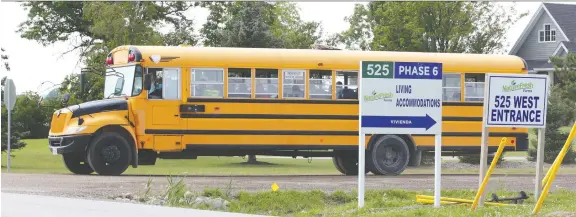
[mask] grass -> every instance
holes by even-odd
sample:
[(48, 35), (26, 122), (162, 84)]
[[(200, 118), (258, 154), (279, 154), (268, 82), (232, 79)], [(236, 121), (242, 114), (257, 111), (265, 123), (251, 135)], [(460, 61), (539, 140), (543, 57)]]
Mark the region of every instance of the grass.
[[(207, 189), (203, 192), (197, 192), (196, 195), (215, 198), (219, 197), (228, 200), (231, 204), (224, 210), (231, 212), (266, 215), (303, 217), (314, 216), (438, 216), (530, 216), (535, 204), (535, 200), (532, 196), (521, 205), (517, 205), (513, 207), (480, 207), (472, 213), (469, 204), (461, 205), (444, 205), (440, 208), (435, 208), (431, 205), (427, 205), (416, 202), (416, 195), (434, 195), (431, 191), (380, 190), (368, 190), (365, 194), (365, 208), (357, 210), (357, 194), (356, 190), (346, 191), (337, 191), (330, 193), (317, 190), (309, 191), (284, 191), (280, 190), (275, 192), (269, 191), (252, 193), (244, 192), (233, 194), (215, 189)], [(540, 213), (542, 215), (560, 211), (567, 212), (576, 212), (576, 208), (572, 203), (575, 192), (560, 189), (549, 194)], [(186, 186), (178, 182), (169, 186), (164, 195), (169, 195), (167, 202), (168, 206), (211, 209), (207, 206), (196, 207), (187, 203), (195, 199), (185, 199)], [(445, 190), (440, 194), (444, 197), (460, 198), (472, 200), (477, 192), (473, 190)], [(490, 198), (491, 193), (495, 193), (500, 197), (516, 197), (519, 192), (510, 192), (499, 190), (494, 192), (486, 192), (486, 198)]]
[[(181, 175), (185, 174), (190, 175), (336, 175), (340, 174), (335, 168), (331, 160), (318, 159), (314, 159), (309, 163), (306, 159), (276, 158), (260, 158), (259, 160), (270, 164), (251, 165), (241, 164), (247, 160), (239, 157), (200, 157), (195, 160), (168, 160), (158, 159), (156, 165), (152, 166), (140, 166), (136, 168), (129, 167), (125, 174), (160, 175)], [(14, 156), (11, 160), (11, 172), (22, 173), (69, 173), (63, 163), (60, 155), (52, 155), (48, 149), (47, 140), (43, 139), (37, 139), (35, 140), (25, 140), (28, 146), (21, 150), (17, 150), (12, 152)], [(496, 168), (493, 174), (532, 174), (536, 171), (532, 168), (508, 169)], [(402, 174), (433, 174), (433, 166), (426, 166), (428, 167), (409, 168)], [(478, 174), (478, 169), (443, 169), (442, 174)], [(567, 173), (576, 174), (576, 168), (561, 168), (559, 172), (565, 174)], [(2, 171), (6, 171), (6, 154), (2, 153)], [(511, 153), (509, 151), (506, 156)]]

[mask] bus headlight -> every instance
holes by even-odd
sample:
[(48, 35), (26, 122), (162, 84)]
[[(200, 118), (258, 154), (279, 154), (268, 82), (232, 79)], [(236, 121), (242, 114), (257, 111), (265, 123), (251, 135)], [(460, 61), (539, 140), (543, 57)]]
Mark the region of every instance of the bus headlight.
[(71, 126), (70, 128), (69, 126), (65, 132), (65, 134), (75, 134), (80, 132), (86, 129), (88, 127), (86, 126)]

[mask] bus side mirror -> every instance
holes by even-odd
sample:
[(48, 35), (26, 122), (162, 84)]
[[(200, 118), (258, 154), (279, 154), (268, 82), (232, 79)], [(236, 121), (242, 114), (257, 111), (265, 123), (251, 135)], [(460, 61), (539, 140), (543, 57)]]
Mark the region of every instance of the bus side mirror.
[(151, 88), (152, 76), (152, 74), (145, 74), (144, 77), (143, 89), (148, 90), (152, 89)]
[(68, 93), (64, 94), (62, 97), (62, 102), (61, 100), (63, 106), (67, 105), (68, 102), (70, 98), (70, 94)]

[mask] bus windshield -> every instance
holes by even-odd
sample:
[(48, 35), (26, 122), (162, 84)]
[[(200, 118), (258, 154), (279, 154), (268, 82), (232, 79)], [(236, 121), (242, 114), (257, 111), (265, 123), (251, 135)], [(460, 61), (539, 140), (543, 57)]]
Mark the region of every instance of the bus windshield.
[(142, 86), (142, 70), (141, 66), (137, 65), (132, 65), (128, 66), (124, 66), (109, 68), (106, 71), (105, 83), (104, 92), (104, 97), (107, 98), (123, 96), (133, 96), (137, 95), (141, 92)]

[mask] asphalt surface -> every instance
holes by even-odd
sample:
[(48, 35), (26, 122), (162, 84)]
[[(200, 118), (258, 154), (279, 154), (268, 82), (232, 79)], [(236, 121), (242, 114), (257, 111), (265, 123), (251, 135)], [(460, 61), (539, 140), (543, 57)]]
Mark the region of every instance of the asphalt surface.
[(83, 199), (54, 197), (48, 196), (17, 194), (2, 192), (1, 217), (102, 217), (126, 217), (130, 216), (147, 217), (170, 216), (195, 216), (218, 217), (256, 217), (259, 215), (253, 215), (234, 213), (200, 210), (159, 206), (105, 201), (95, 201)]
[[(120, 176), (35, 174), (2, 173), (2, 193), (17, 193), (52, 196), (108, 200), (126, 193), (141, 194), (146, 190), (146, 184), (150, 178), (152, 182), (151, 190), (153, 194), (163, 193), (168, 186), (168, 178), (164, 176), (134, 176), (124, 175)], [(190, 191), (202, 191), (207, 188), (218, 188), (224, 191), (236, 192), (241, 191), (269, 191), (273, 183), (277, 183), (281, 190), (311, 190), (316, 189), (330, 192), (337, 190), (351, 190), (357, 188), (357, 176), (340, 176), (235, 176), (231, 177), (225, 176), (193, 176), (181, 177)], [(406, 175), (397, 176), (376, 176), (370, 175), (366, 177), (366, 189), (394, 189), (417, 190), (434, 190), (434, 178), (433, 174), (417, 175)], [(532, 192), (534, 188), (534, 175), (492, 175), (486, 190), (495, 190), (504, 189), (512, 191), (521, 191)], [(478, 189), (478, 175), (442, 175), (442, 189)], [(576, 190), (576, 175), (558, 175), (554, 181), (551, 191), (560, 188)], [(174, 182), (178, 181), (179, 177), (173, 177)]]

